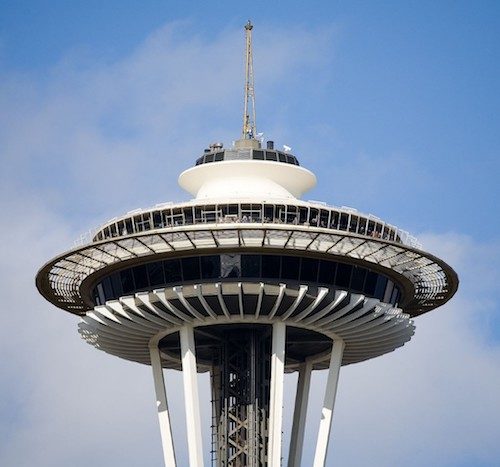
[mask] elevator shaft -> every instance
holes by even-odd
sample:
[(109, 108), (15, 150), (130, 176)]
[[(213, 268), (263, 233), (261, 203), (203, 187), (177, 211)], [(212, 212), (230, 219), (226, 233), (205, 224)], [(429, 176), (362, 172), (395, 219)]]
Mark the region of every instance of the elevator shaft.
[(231, 330), (227, 329), (218, 335), (220, 339), (215, 350), (211, 372), (212, 394), (212, 411), (213, 419), (212, 428), (213, 460), (212, 465), (218, 467), (258, 467), (267, 465), (270, 377), (271, 337), (271, 326), (247, 326)]

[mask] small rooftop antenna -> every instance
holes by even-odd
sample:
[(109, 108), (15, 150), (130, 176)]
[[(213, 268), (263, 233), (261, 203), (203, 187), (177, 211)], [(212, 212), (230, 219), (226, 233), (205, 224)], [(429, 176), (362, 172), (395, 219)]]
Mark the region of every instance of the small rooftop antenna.
[(256, 134), (255, 98), (254, 89), (253, 59), (252, 50), (252, 32), (253, 26), (249, 19), (245, 27), (246, 44), (245, 71), (245, 82), (244, 113), (243, 118), (242, 139), (254, 139)]

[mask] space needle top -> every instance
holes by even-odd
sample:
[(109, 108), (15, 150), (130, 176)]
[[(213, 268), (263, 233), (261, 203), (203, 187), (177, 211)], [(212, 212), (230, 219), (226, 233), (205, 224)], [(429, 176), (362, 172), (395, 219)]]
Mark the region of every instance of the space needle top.
[(256, 131), (254, 83), (251, 40), (252, 24), (246, 23), (245, 98), (241, 138), (228, 149), (220, 143), (211, 144), (196, 161), (194, 166), (179, 174), (179, 184), (194, 197), (186, 202), (159, 204), (151, 208), (135, 210), (109, 220), (82, 243), (47, 262), (37, 274), (36, 285), (41, 294), (54, 305), (80, 317), (79, 333), (87, 343), (114, 356), (152, 366), (166, 466), (176, 466), (176, 461), (162, 368), (182, 370), (190, 466), (204, 466), (197, 372), (210, 371), (212, 394), (212, 451), (218, 466), (280, 467), (283, 411), (284, 372), (299, 371), (288, 466), (300, 467), (311, 370), (329, 368), (314, 462), (314, 467), (324, 467), (340, 366), (375, 358), (403, 346), (414, 334), (413, 318), (445, 304), (458, 289), (458, 276), (448, 264), (426, 251), (409, 234), (375, 216), (347, 207), (300, 199), (316, 182), (315, 174), (301, 166), (288, 147), (278, 151), (271, 140), (263, 147)]

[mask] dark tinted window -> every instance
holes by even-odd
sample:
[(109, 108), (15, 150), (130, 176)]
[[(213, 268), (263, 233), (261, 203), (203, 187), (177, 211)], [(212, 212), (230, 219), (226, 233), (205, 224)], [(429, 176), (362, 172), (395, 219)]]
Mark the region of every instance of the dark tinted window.
[(214, 154), (208, 154), (205, 158), (205, 162), (207, 163), (214, 162)]
[(368, 271), (366, 277), (364, 290), (367, 295), (374, 295), (375, 291), (375, 286), (376, 288), (378, 274), (374, 272), (370, 271)]
[(147, 265), (147, 272), (149, 277), (150, 285), (151, 287), (160, 286), (165, 284), (165, 279), (163, 269), (163, 262), (154, 262), (156, 263), (151, 263)]
[(237, 254), (225, 254), (220, 256), (221, 277), (226, 278), (235, 278), (241, 276), (241, 255)]
[(108, 277), (104, 279), (102, 283), (103, 283), (104, 294), (109, 300), (109, 297), (113, 297), (114, 296), (111, 283), (111, 279)]
[(148, 288), (149, 284), (148, 282), (148, 278), (145, 265), (141, 265), (133, 268), (133, 272), (135, 283), (135, 288), (138, 289)]
[(317, 281), (319, 260), (308, 258), (303, 258), (301, 266), (301, 274), (300, 278), (304, 281), (310, 281), (315, 282)]
[(318, 281), (321, 283), (330, 284), (334, 283), (336, 268), (336, 264), (335, 262), (320, 260)]
[(203, 278), (215, 278), (220, 277), (220, 259), (219, 255), (212, 255), (210, 256), (203, 256), (200, 258), (202, 275)]
[(272, 151), (266, 151), (266, 160), (277, 161), (277, 157), (276, 152)]
[(261, 150), (254, 150), (253, 153), (253, 159), (264, 160), (264, 152)]
[(278, 152), (278, 158), (280, 162), (286, 162), (286, 155), (280, 152)]
[(280, 278), (280, 257), (272, 255), (262, 255), (262, 276), (268, 278)]
[(164, 262), (164, 267), (165, 277), (166, 283), (176, 282), (182, 280), (181, 271), (180, 260), (168, 260)]
[(182, 263), (183, 279), (188, 281), (191, 280), (195, 280), (200, 278), (199, 261), (199, 257), (193, 258), (185, 258), (181, 259)]
[(222, 152), (217, 152), (215, 155), (215, 161), (222, 161), (224, 158), (224, 153)]
[(351, 284), (351, 288), (355, 290), (356, 291), (363, 291), (363, 287), (366, 274), (366, 269), (355, 266), (353, 268)]
[(388, 280), (386, 277), (379, 275), (377, 281), (374, 295), (377, 299), (383, 300), (386, 287)]
[(120, 276), (121, 280), (122, 290), (124, 294), (127, 294), (133, 291), (135, 287), (134, 286), (133, 278), (131, 269), (129, 269), (120, 272)]
[(255, 278), (260, 277), (260, 255), (241, 255), (241, 264), (242, 270), (241, 277), (253, 277)]
[(282, 256), (282, 278), (286, 279), (295, 280), (299, 280), (300, 262), (300, 258), (296, 257), (286, 256)]
[(113, 293), (112, 298), (116, 298), (122, 295), (123, 295), (122, 285), (121, 280), (120, 273), (116, 273), (111, 276), (111, 282), (113, 290)]
[(350, 282), (350, 278), (352, 269), (352, 266), (350, 265), (339, 263), (337, 267), (336, 282), (337, 285), (341, 287), (348, 287)]

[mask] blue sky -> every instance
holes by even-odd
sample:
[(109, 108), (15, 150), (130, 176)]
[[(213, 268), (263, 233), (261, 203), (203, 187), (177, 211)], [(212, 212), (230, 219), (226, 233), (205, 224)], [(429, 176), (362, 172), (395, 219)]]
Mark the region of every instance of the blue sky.
[[(459, 273), (462, 287), (454, 300), (442, 309), (416, 320), (416, 337), (399, 352), (342, 371), (332, 437), (331, 459), (344, 466), (499, 466), (500, 450), (497, 442), (500, 414), (500, 327), (498, 294), (500, 247), (499, 178), (500, 168), (500, 4), (496, 2), (255, 2), (249, 3), (221, 2), (66, 2), (0, 1), (0, 205), (4, 213), (0, 237), (6, 248), (0, 259), (0, 288), (3, 298), (0, 352), (11, 357), (0, 364), (0, 465), (88, 465), (89, 452), (100, 453), (96, 465), (160, 465), (159, 440), (149, 369), (102, 355), (79, 340), (74, 318), (54, 309), (35, 293), (34, 273), (48, 258), (70, 247), (76, 236), (114, 216), (136, 208), (189, 197), (176, 186), (177, 173), (191, 165), (207, 144), (218, 139), (228, 144), (239, 135), (243, 81), (243, 25), (249, 17), (253, 20), (258, 130), (271, 140), (291, 146), (303, 165), (318, 174), (318, 186), (305, 197), (370, 212), (417, 235), (424, 247), (448, 261)], [(355, 447), (360, 438), (369, 446), (369, 456)], [(313, 440), (315, 427), (312, 422), (307, 435)], [(168, 375), (175, 386), (177, 375)]]

